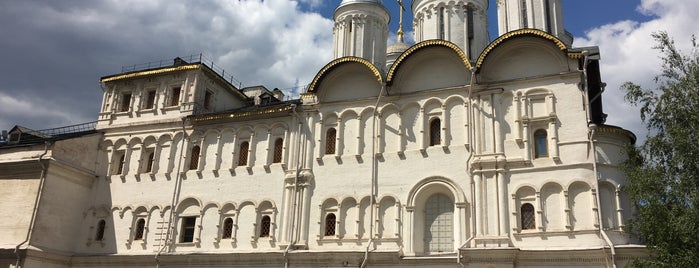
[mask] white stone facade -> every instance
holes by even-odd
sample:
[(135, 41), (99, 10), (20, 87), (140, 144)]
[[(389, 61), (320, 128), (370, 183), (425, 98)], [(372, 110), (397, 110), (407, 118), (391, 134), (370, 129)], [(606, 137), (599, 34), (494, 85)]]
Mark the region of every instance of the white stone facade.
[[(427, 10), (445, 6), (445, 14), (457, 14), (463, 4), (485, 12), (486, 2), (415, 1), (416, 24), (423, 35), (384, 71), (385, 62), (374, 58), (382, 52), (346, 54), (345, 38), (385, 42), (385, 25), (369, 31), (359, 39), (342, 29), (345, 16), (367, 13), (386, 24), (380, 0), (344, 1), (335, 13), (336, 58), (320, 70), (300, 100), (282, 101), (279, 94), (262, 87), (237, 89), (202, 63), (177, 61), (171, 66), (103, 77), (104, 98), (95, 134), (30, 146), (0, 146), (1, 207), (20, 216), (0, 226), (2, 267), (13, 267), (18, 262), (25, 267), (248, 267), (622, 267), (632, 258), (644, 255), (643, 247), (624, 232), (624, 222), (632, 216), (632, 206), (622, 192), (626, 177), (617, 167), (625, 158), (622, 147), (635, 139), (631, 132), (602, 123), (601, 99), (589, 96), (602, 89), (594, 77), (594, 59), (543, 30), (521, 29), (509, 32), (486, 46), (484, 32), (476, 31), (476, 56), (470, 52), (464, 36), (452, 31), (450, 40), (429, 35)], [(465, 19), (457, 16), (449, 25), (463, 26)], [(486, 24), (476, 17), (477, 30)]]

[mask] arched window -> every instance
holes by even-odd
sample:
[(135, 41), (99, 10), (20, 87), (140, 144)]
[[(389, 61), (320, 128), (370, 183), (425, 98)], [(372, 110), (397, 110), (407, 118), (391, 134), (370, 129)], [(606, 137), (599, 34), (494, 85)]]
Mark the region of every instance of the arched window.
[(544, 0), (544, 2), (545, 8), (544, 6), (545, 13), (544, 11), (546, 26), (546, 31), (549, 33), (553, 34), (552, 23), (551, 17), (553, 13), (553, 12), (551, 9), (550, 0)]
[(522, 28), (528, 28), (528, 18), (527, 1), (525, 0), (521, 0), (521, 6), (522, 24)]
[(143, 240), (145, 228), (145, 219), (141, 218), (139, 219), (138, 219), (136, 223), (136, 227), (134, 233), (134, 239), (132, 240)]
[(282, 161), (283, 143), (283, 139), (281, 138), (277, 138), (274, 145), (273, 161), (271, 162), (275, 163), (279, 163)]
[(439, 118), (435, 118), (430, 121), (430, 132), (429, 130), (430, 135), (429, 140), (430, 138), (430, 146), (435, 146), (441, 144), (441, 121)]
[(473, 44), (475, 36), (474, 25), (474, 10), (473, 6), (469, 4), (465, 6), (467, 19), (468, 26), (467, 24), (468, 42), (468, 53), (469, 59), (473, 60), (477, 56), (473, 48)]
[(249, 144), (246, 140), (245, 142), (241, 143), (240, 146), (239, 153), (238, 166), (246, 166), (248, 162)]
[(331, 155), (335, 154), (336, 140), (336, 129), (334, 128), (329, 128), (326, 133), (326, 143), (325, 154), (327, 155)]
[(233, 224), (233, 219), (231, 218), (226, 218), (224, 221), (223, 225), (222, 236), (223, 239), (228, 239), (232, 238)]
[(547, 134), (546, 130), (540, 129), (539, 129), (535, 131), (534, 136), (534, 142), (535, 158), (548, 157)]
[(191, 216), (189, 217), (183, 217), (181, 220), (181, 226), (180, 243), (189, 243), (194, 242), (194, 238), (196, 221), (196, 217)]
[(535, 229), (536, 224), (535, 223), (535, 216), (534, 209), (533, 205), (529, 203), (526, 203), (521, 206), (520, 210), (521, 222), (522, 229), (525, 230)]
[(191, 155), (189, 170), (195, 170), (198, 168), (198, 164), (200, 152), (200, 146), (196, 145), (192, 148), (191, 152), (190, 157)]
[(444, 18), (446, 14), (445, 13), (445, 9), (444, 7), (440, 7), (439, 10), (438, 18), (439, 22), (439, 39), (445, 39), (445, 18)]
[(439, 193), (433, 195), (428, 198), (425, 204), (425, 214), (424, 218), (425, 222), (424, 227), (424, 250), (425, 254), (448, 252), (454, 252), (454, 239), (453, 234), (454, 228), (453, 224), (454, 204), (451, 198), (443, 194)]
[(115, 174), (124, 174), (125, 172), (124, 168), (125, 164), (125, 153), (124, 151), (120, 151), (119, 153), (118, 151), (118, 159), (117, 168)]
[(336, 218), (335, 214), (331, 213), (327, 215), (325, 219), (325, 236), (334, 236), (336, 232)]
[(154, 152), (150, 151), (152, 152), (149, 152), (147, 157), (146, 160), (147, 161), (146, 166), (145, 172), (152, 172), (152, 170), (154, 162)]
[(260, 230), (259, 237), (269, 237), (270, 235), (271, 224), (271, 220), (269, 216), (263, 216), (261, 219), (260, 226)]
[(104, 239), (104, 235), (106, 223), (105, 220), (101, 220), (98, 222), (97, 229), (95, 236), (95, 240), (97, 241), (101, 241)]

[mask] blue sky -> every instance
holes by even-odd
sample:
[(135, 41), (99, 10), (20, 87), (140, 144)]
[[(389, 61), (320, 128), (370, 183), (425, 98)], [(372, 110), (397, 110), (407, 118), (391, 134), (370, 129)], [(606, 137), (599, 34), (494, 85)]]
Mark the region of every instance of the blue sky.
[[(5, 64), (0, 65), (0, 129), (10, 129), (16, 124), (39, 130), (97, 120), (103, 94), (99, 84), (99, 77), (118, 73), (125, 66), (202, 53), (214, 61), (246, 86), (263, 85), (269, 88), (297, 88), (308, 84), (319, 69), (332, 59), (332, 13), (341, 0), (213, 0), (201, 1), (179, 0), (64, 0), (60, 1), (38, 0), (5, 0), (0, 2), (0, 47)], [(629, 129), (641, 136), (645, 135), (636, 108), (625, 105), (619, 86), (626, 81), (634, 81), (646, 87), (654, 87), (652, 79), (659, 71), (658, 52), (651, 50), (654, 43), (649, 34), (662, 30), (668, 31), (682, 50), (690, 52), (689, 40), (692, 34), (697, 34), (699, 1), (693, 0), (562, 0), (565, 28), (575, 36), (574, 47), (600, 46), (602, 78), (608, 85), (604, 96), (605, 112), (609, 114), (607, 123)], [(394, 38), (397, 28), (397, 3), (393, 0), (384, 0), (393, 17), (390, 28)], [(491, 39), (497, 38), (494, 0), (489, 5)], [(406, 32), (410, 31), (411, 20), (408, 15), (405, 19)]]

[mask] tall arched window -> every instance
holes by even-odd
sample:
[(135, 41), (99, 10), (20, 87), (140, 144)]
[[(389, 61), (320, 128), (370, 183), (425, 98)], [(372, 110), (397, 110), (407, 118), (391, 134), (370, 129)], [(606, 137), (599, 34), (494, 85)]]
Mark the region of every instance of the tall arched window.
[(522, 24), (522, 28), (528, 28), (528, 18), (527, 1), (525, 0), (521, 0), (521, 8)]
[(239, 153), (238, 166), (246, 166), (248, 162), (249, 144), (247, 141), (240, 143)]
[(270, 217), (265, 215), (261, 219), (260, 226), (260, 230), (259, 237), (270, 237), (271, 221)]
[(327, 155), (331, 155), (335, 154), (336, 142), (336, 129), (334, 128), (329, 128), (326, 133), (326, 141), (325, 154)]
[(439, 39), (445, 39), (445, 18), (444, 18), (446, 14), (445, 13), (445, 9), (444, 7), (440, 7), (439, 10), (438, 18), (439, 22)]
[(141, 218), (142, 219), (138, 219), (136, 223), (136, 227), (134, 231), (134, 239), (132, 240), (143, 240), (145, 229), (145, 219)]
[(97, 229), (95, 236), (95, 240), (97, 241), (101, 241), (104, 239), (104, 235), (106, 224), (105, 220), (101, 220), (98, 222)]
[(439, 193), (433, 195), (428, 198), (425, 204), (424, 231), (424, 250), (425, 254), (435, 253), (450, 252), (454, 252), (454, 239), (453, 234), (454, 228), (453, 224), (454, 204), (451, 198), (443, 194)]
[(468, 53), (469, 59), (473, 60), (477, 56), (475, 52), (474, 51), (473, 44), (475, 36), (474, 25), (474, 10), (473, 6), (469, 4), (465, 6), (467, 19), (467, 31), (468, 37), (467, 35), (468, 41)]
[(195, 170), (198, 168), (198, 164), (200, 152), (200, 146), (196, 145), (192, 148), (190, 156), (190, 161), (189, 170)]
[(548, 157), (547, 134), (546, 130), (543, 129), (539, 129), (535, 131), (534, 136), (534, 142), (535, 158)]
[(117, 167), (115, 174), (124, 174), (125, 172), (124, 168), (125, 164), (125, 156), (126, 156), (124, 151), (120, 151), (118, 156), (118, 160)]
[(521, 206), (520, 210), (521, 224), (522, 229), (525, 230), (535, 229), (536, 224), (535, 223), (535, 216), (534, 209), (533, 205), (529, 203), (526, 203)]
[(283, 143), (283, 139), (281, 138), (277, 138), (274, 145), (273, 159), (272, 163), (279, 163), (282, 161)]
[(439, 118), (435, 118), (430, 121), (430, 129), (429, 131), (430, 135), (429, 140), (430, 138), (430, 146), (435, 146), (441, 144), (441, 121)]
[(147, 161), (146, 166), (145, 172), (152, 172), (154, 161), (154, 152), (150, 151), (152, 152), (149, 152), (147, 157), (146, 160)]
[(222, 236), (223, 239), (227, 239), (232, 238), (233, 223), (233, 219), (231, 218), (226, 218), (224, 221), (223, 225)]
[(544, 2), (545, 8), (544, 6), (545, 13), (544, 11), (546, 26), (546, 31), (549, 33), (553, 34), (552, 23), (551, 17), (553, 13), (553, 12), (551, 9), (550, 0), (544, 0)]
[(334, 213), (330, 213), (326, 216), (325, 221), (325, 236), (334, 236), (336, 233), (336, 217)]

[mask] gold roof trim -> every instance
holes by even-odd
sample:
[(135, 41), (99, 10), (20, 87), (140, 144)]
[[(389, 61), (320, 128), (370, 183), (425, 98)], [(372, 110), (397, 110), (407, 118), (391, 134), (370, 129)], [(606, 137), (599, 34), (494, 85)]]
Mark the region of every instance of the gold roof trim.
[(383, 80), (382, 76), (379, 70), (370, 62), (365, 59), (357, 57), (349, 56), (348, 57), (344, 57), (336, 59), (332, 61), (322, 68), (314, 78), (312, 82), (308, 88), (308, 92), (315, 92), (318, 86), (325, 74), (334, 68), (338, 65), (345, 63), (352, 62), (356, 62), (364, 65), (369, 68), (377, 79), (380, 84)]
[(198, 116), (191, 118), (191, 121), (195, 122), (199, 122), (212, 120), (225, 119), (234, 119), (247, 117), (274, 113), (278, 113), (282, 112), (289, 111), (294, 108), (290, 105), (286, 106), (278, 107), (259, 110), (253, 111), (237, 112), (221, 114), (206, 115)]
[(402, 53), (396, 60), (391, 67), (387, 75), (387, 84), (391, 84), (391, 83), (398, 68), (404, 60), (415, 52), (424, 48), (435, 46), (441, 46), (451, 48), (460, 58), (466, 67), (470, 70), (472, 69), (470, 62), (464, 52), (455, 44), (445, 40), (433, 39), (435, 40), (427, 40), (416, 44), (412, 46)]
[(315, 94), (313, 93), (301, 93), (300, 96), (301, 99), (313, 99), (315, 96)]
[(199, 63), (195, 64), (184, 65), (175, 67), (166, 68), (151, 70), (141, 71), (105, 78), (100, 80), (102, 83), (125, 79), (143, 76), (166, 73), (170, 72), (186, 70), (190, 70), (199, 68)]
[[(496, 39), (487, 46), (481, 54), (476, 64), (476, 68), (480, 68), (485, 59), (493, 49), (494, 49), (502, 43), (510, 39), (525, 35), (536, 36), (551, 41), (562, 51), (566, 51), (567, 47), (561, 40), (547, 32), (536, 29), (518, 29), (504, 34)], [(568, 53), (569, 57), (575, 53)]]

